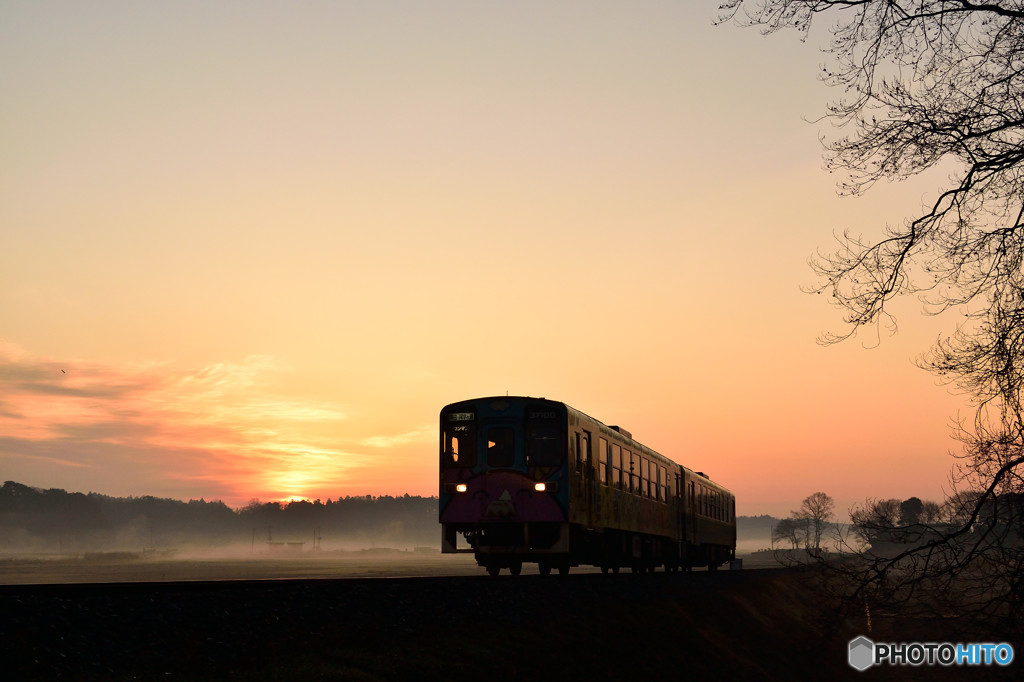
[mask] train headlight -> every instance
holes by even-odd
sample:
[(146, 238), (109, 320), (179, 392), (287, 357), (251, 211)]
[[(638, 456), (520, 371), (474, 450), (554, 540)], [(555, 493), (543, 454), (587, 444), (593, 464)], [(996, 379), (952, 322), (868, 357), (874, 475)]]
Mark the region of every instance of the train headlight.
[(461, 493), (466, 492), (468, 488), (466, 484), (464, 483), (460, 483), (455, 486), (456, 492)]
[(537, 482), (534, 487), (536, 492), (545, 492), (547, 488), (547, 485), (543, 482)]

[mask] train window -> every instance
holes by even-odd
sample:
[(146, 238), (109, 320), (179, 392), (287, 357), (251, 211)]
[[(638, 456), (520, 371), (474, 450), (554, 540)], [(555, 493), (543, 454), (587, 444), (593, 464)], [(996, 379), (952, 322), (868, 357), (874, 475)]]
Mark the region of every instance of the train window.
[(515, 456), (514, 447), (514, 430), (507, 427), (493, 427), (487, 430), (488, 443), (487, 448), (487, 464), (492, 467), (509, 467), (513, 465)]
[(641, 459), (641, 489), (640, 494), (646, 497), (650, 497), (650, 461), (646, 459)]
[(442, 436), (442, 462), (445, 467), (474, 467), (477, 461), (476, 430), (474, 426), (464, 423), (446, 423)]
[(598, 448), (598, 477), (600, 483), (607, 484), (608, 480), (608, 454), (605, 441), (602, 438), (600, 445)]
[(663, 502), (667, 502), (669, 498), (669, 485), (667, 468), (661, 466), (660, 471), (660, 479), (661, 483), (660, 498)]
[(526, 453), (528, 466), (556, 466), (562, 462), (562, 440), (560, 431), (556, 425), (539, 425), (528, 422), (527, 427)]
[(622, 471), (623, 466), (621, 448), (618, 444), (612, 443), (610, 447), (611, 449), (613, 472), (614, 470), (614, 480), (613, 482), (615, 486), (621, 488), (623, 480)]
[[(538, 408), (527, 408), (526, 439), (525, 449), (528, 466), (556, 466), (561, 464), (564, 455), (565, 445), (563, 422), (558, 419), (558, 413), (550, 410), (545, 411)], [(579, 434), (577, 434), (577, 453), (584, 452), (583, 457), (590, 447), (582, 448)], [(581, 465), (578, 457), (577, 468)]]

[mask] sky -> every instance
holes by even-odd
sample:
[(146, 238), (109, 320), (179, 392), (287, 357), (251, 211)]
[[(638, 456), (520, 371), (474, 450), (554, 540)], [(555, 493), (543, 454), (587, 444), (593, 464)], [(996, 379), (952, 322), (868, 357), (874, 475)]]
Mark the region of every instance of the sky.
[(714, 25), (718, 2), (398, 2), (38, 2), (0, 3), (0, 450), (0, 479), (76, 491), (222, 501), (237, 508), (248, 501), (437, 493), (437, 414), (443, 405), (479, 395), (533, 395), (564, 401), (734, 490), (739, 514), (786, 514), (816, 490), (833, 496), (840, 514), (867, 497), (943, 499), (957, 446), (949, 426), (970, 404), (913, 363), (951, 322), (924, 316), (915, 300), (897, 303), (898, 334), (864, 334), (836, 346), (816, 343), (822, 333), (843, 330), (841, 312), (805, 289), (816, 282), (807, 260), (846, 230), (869, 237), (912, 214), (942, 186), (943, 173), (877, 186), (861, 198), (838, 197), (835, 177), (823, 169), (821, 138), (836, 132), (821, 116), (834, 93), (819, 81), (825, 24), (805, 42), (793, 32), (762, 36), (756, 29)]

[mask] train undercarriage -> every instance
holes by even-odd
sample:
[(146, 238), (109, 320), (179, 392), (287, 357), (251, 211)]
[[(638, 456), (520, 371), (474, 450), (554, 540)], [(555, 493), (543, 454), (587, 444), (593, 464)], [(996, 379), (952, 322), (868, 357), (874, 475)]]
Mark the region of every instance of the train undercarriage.
[(445, 552), (474, 553), (477, 563), (493, 575), (498, 575), (504, 568), (514, 575), (520, 575), (524, 563), (537, 563), (541, 574), (547, 575), (556, 570), (561, 574), (568, 574), (571, 568), (582, 565), (598, 567), (604, 572), (618, 573), (625, 568), (635, 573), (652, 572), (660, 568), (667, 572), (687, 571), (701, 566), (713, 571), (734, 557), (734, 550), (728, 546), (700, 544), (658, 536), (613, 529), (593, 529), (566, 523), (524, 523), (504, 522), (481, 524), (448, 524), (443, 527), (443, 547)]

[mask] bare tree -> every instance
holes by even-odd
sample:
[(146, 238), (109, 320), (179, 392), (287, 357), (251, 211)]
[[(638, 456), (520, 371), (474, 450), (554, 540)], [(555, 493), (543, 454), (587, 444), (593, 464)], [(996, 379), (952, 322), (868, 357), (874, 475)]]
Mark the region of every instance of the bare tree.
[(791, 549), (798, 549), (802, 543), (804, 527), (804, 525), (791, 518), (786, 518), (781, 520), (773, 527), (772, 534), (773, 542), (788, 541), (791, 545)]
[(941, 510), (941, 506), (934, 501), (928, 500), (924, 500), (922, 503), (920, 518), (920, 522), (924, 524), (935, 524), (942, 521)]
[(828, 294), (844, 312), (846, 328), (823, 339), (831, 342), (850, 337), (865, 327), (896, 327), (888, 305), (898, 295), (916, 296), (929, 314), (957, 309), (960, 323), (918, 363), (975, 398), (975, 419), (962, 422), (956, 434), (964, 446), (954, 476), (955, 492), (945, 508), (952, 523), (918, 528), (917, 540), (891, 557), (868, 557), (867, 567), (854, 576), (852, 598), (880, 598), (907, 608), (917, 604), (973, 615), (1001, 627), (1020, 627), (1024, 606), (1024, 537), (1021, 506), (1024, 499), (1024, 217), (1024, 0), (725, 0), (720, 20), (759, 26), (768, 33), (790, 28), (809, 34), (817, 21), (830, 20), (829, 58), (821, 77), (841, 93), (826, 109), (840, 134), (824, 141), (828, 168), (840, 177), (839, 192), (858, 196), (880, 180), (899, 180), (939, 166), (950, 172), (948, 183), (916, 213), (874, 239), (843, 233), (837, 251), (819, 254), (812, 264), (821, 279), (811, 291)]
[(899, 525), (901, 503), (897, 498), (883, 499), (873, 499), (869, 498), (863, 507), (855, 507), (849, 512), (855, 535), (866, 545), (872, 545), (882, 541), (889, 541), (893, 530)]
[[(857, 195), (882, 179), (903, 179), (950, 160), (956, 166), (949, 185), (923, 211), (874, 241), (844, 234), (839, 251), (819, 257), (814, 264), (822, 279), (819, 291), (828, 291), (846, 312), (847, 329), (837, 337), (849, 336), (863, 326), (891, 319), (885, 305), (899, 294), (920, 294), (932, 311), (975, 302), (1001, 301), (1017, 311), (1022, 276), (1024, 197), (1024, 71), (1020, 62), (1024, 39), (1024, 1), (971, 3), (964, 0), (729, 0), (721, 6), (722, 18), (759, 25), (768, 33), (789, 27), (808, 33), (814, 21), (827, 13), (838, 20), (831, 28), (831, 63), (823, 70), (823, 80), (843, 92), (826, 110), (845, 134), (826, 143), (827, 167), (841, 176), (840, 192)], [(988, 305), (979, 305), (968, 315), (975, 323), (988, 319)]]
[(805, 520), (807, 524), (806, 548), (815, 552), (819, 551), (821, 547), (821, 539), (833, 516), (834, 508), (834, 500), (824, 492), (816, 492), (804, 499), (799, 510), (791, 512), (793, 518)]

